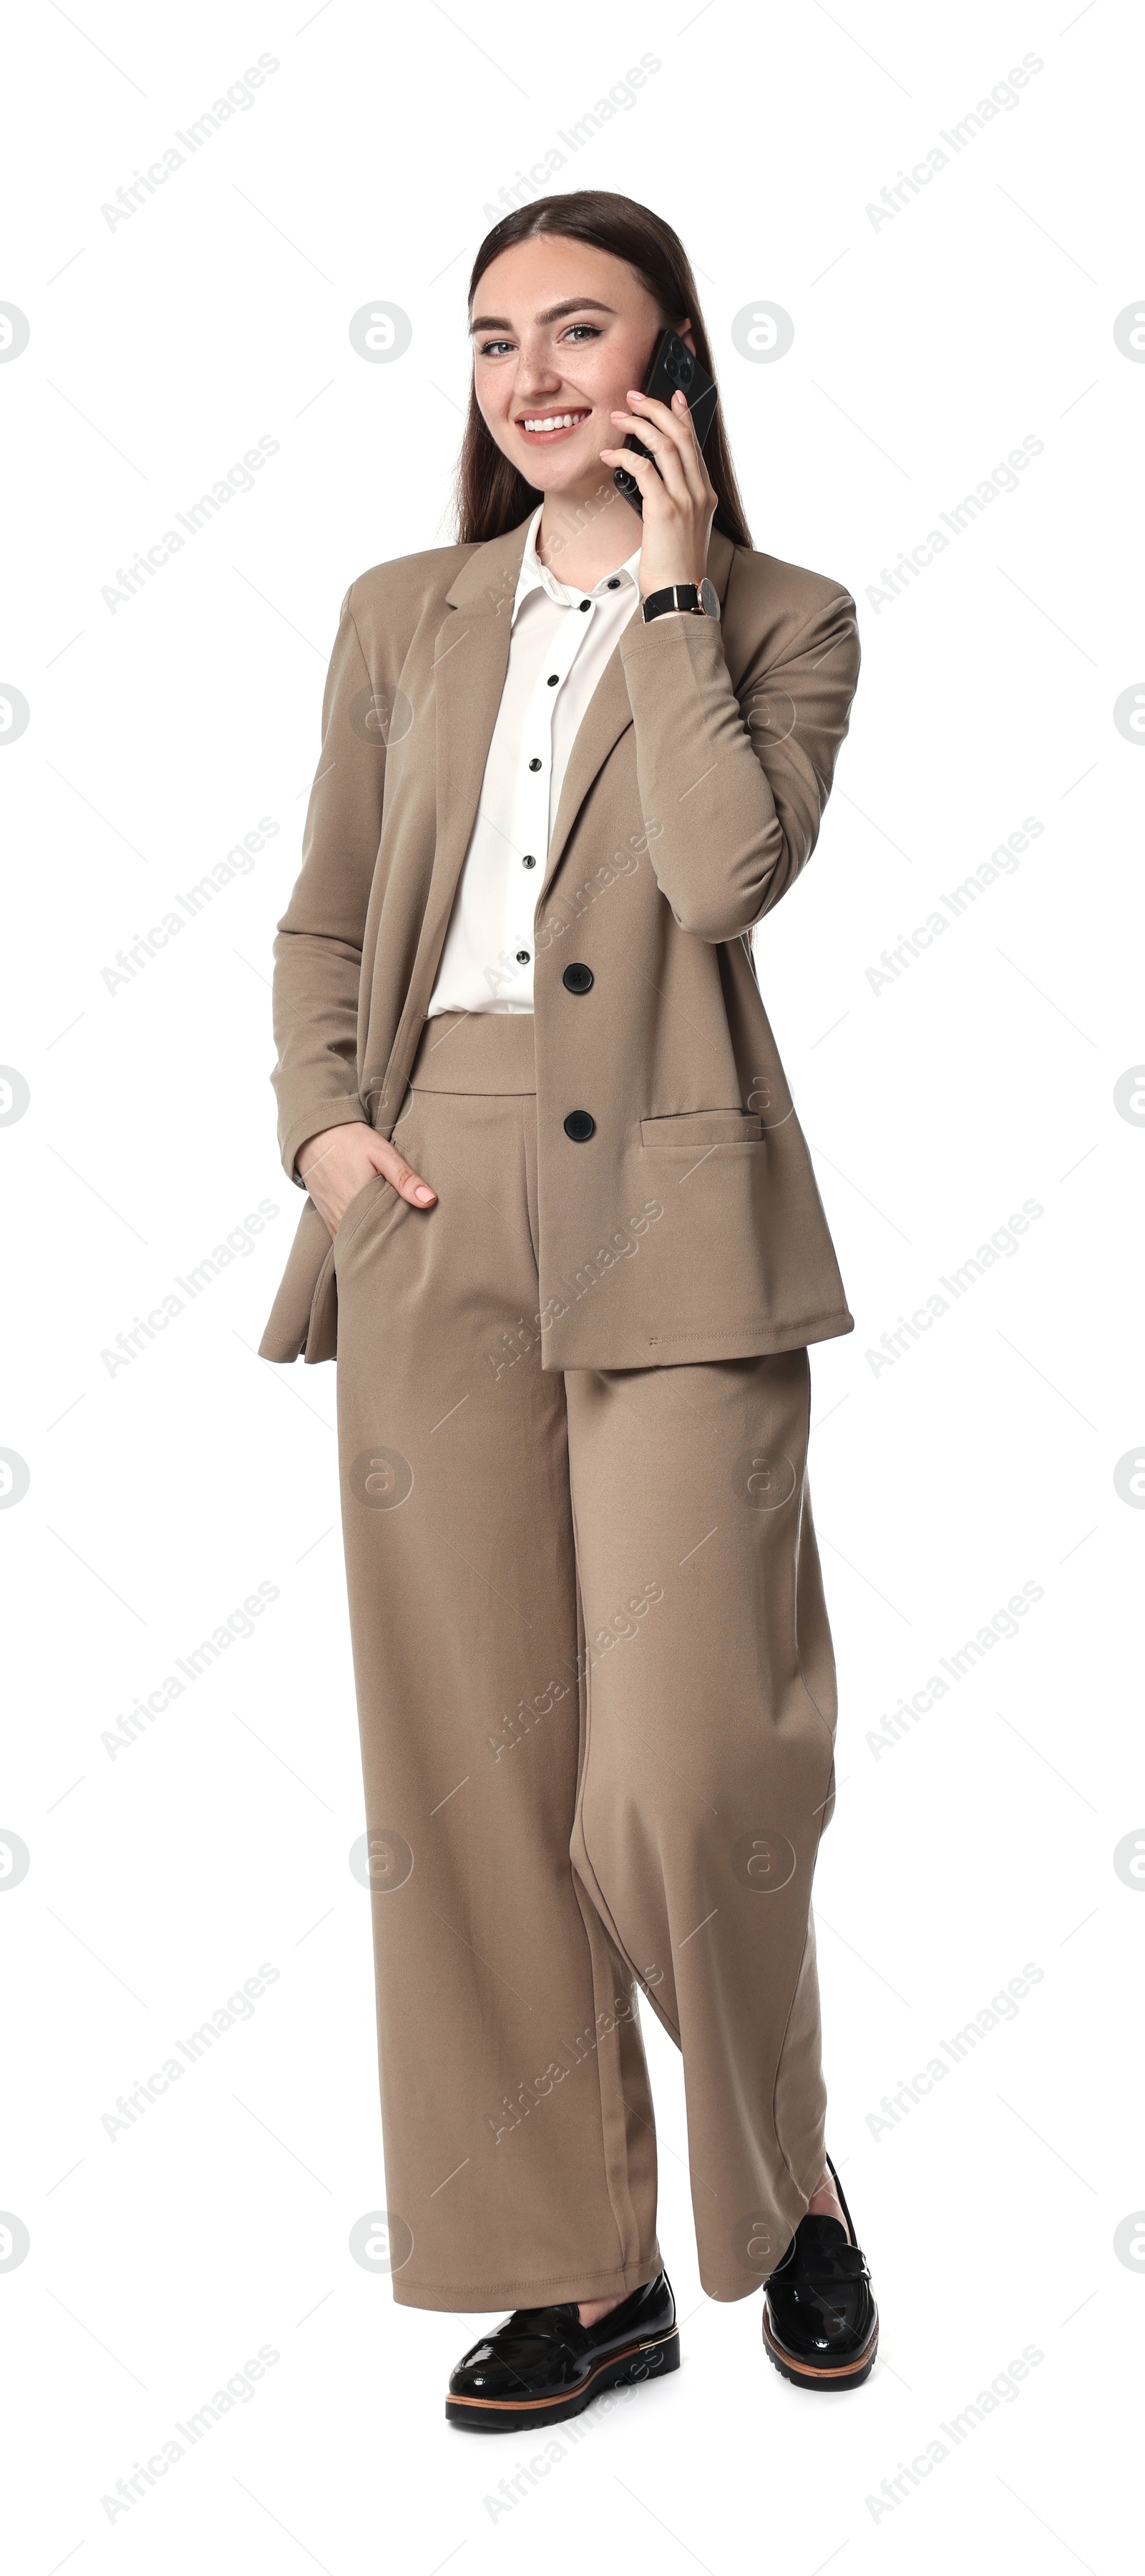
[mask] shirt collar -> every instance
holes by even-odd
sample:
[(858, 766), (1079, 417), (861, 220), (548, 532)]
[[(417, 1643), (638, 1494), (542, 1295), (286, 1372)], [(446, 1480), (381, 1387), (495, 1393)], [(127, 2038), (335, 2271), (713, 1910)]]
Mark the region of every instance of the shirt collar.
[(514, 599), (513, 620), (525, 598), (536, 588), (541, 588), (558, 604), (576, 606), (586, 596), (596, 598), (604, 594), (609, 580), (629, 580), (633, 588), (639, 588), (640, 547), (620, 566), (602, 577), (589, 594), (577, 585), (569, 586), (561, 582), (549, 567), (542, 563), (536, 551), (536, 539), (544, 504), (538, 507), (529, 523), (522, 562)]

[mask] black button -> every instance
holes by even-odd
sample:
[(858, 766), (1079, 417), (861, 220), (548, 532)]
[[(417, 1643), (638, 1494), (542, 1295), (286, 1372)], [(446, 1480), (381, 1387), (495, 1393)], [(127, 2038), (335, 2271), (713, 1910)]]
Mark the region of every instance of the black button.
[(516, 952), (517, 962), (523, 964), (528, 963), (530, 954), (526, 949)]
[(536, 863), (535, 857), (531, 855), (525, 855), (522, 860), (522, 865), (527, 869), (531, 869), (535, 867)]
[(540, 758), (535, 757), (530, 760), (528, 765), (531, 772), (536, 772), (540, 770), (542, 765)]
[(615, 576), (608, 580), (607, 587), (610, 591), (620, 587), (620, 582), (619, 577)]
[(593, 987), (594, 979), (592, 971), (586, 964), (578, 962), (569, 964), (563, 972), (562, 981), (566, 989), (572, 994), (581, 995), (586, 993)]
[(565, 1117), (563, 1124), (566, 1135), (573, 1141), (578, 1143), (588, 1141), (595, 1132), (595, 1121), (586, 1110), (574, 1110)]
[(547, 685), (551, 687), (558, 685), (559, 678), (559, 674), (553, 674), (548, 676)]
[(592, 604), (590, 598), (583, 598), (579, 605), (580, 611), (583, 613), (588, 611)]

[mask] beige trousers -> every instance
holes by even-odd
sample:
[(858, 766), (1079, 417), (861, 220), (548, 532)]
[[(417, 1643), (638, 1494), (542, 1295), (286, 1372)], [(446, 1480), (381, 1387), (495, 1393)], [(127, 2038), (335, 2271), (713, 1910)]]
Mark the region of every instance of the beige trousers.
[[(428, 2309), (487, 2310), (625, 2293), (657, 2272), (655, 2130), (638, 2015), (642, 1996), (682, 2049), (700, 2279), (715, 2300), (742, 2298), (779, 2262), (824, 2168), (824, 2106), (810, 1880), (833, 1793), (834, 1669), (806, 1482), (808, 1353), (626, 1371), (542, 1371), (537, 1301), (536, 1131), (532, 1017), (453, 1014), (427, 1021), (395, 1140), (440, 1196), (423, 1215), (375, 1176), (349, 1205), (337, 1235), (339, 1444), (350, 1611), (364, 1768), (386, 2176), (395, 2297)], [(645, 1210), (619, 1212), (613, 1258), (639, 1260)], [(589, 1261), (568, 1294), (603, 1295), (608, 1267)]]

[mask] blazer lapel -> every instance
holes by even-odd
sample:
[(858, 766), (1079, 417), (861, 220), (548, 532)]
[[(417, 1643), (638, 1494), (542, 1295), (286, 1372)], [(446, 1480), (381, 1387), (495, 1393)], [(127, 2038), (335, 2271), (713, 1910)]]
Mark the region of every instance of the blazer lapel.
[(614, 747), (633, 719), (618, 644), (605, 666), (576, 735), (568, 761), (551, 835), (546, 871), (537, 902), (546, 896), (577, 816), (594, 781)]
[(408, 989), (385, 1072), (362, 1093), (375, 1118), (384, 1100), (391, 1102), (390, 1132), (431, 994), (472, 829), (507, 668), (513, 605), (528, 526), (527, 519), (515, 530), (474, 548), (445, 596), (449, 612), (436, 635), (431, 666), (436, 722), (435, 840), (429, 888)]
[(432, 667), (436, 713), (436, 844), (420, 954), (432, 956), (435, 970), (471, 834), (507, 669), (513, 605), (528, 525), (527, 521), (507, 535), (477, 547), (446, 595), (450, 610), (436, 637)]
[[(619, 642), (605, 667), (580, 726), (569, 759), (551, 836), (547, 867), (538, 902), (548, 892), (577, 816), (601, 768), (633, 719)], [(708, 573), (723, 605), (733, 554), (732, 542), (715, 530), (710, 539)]]

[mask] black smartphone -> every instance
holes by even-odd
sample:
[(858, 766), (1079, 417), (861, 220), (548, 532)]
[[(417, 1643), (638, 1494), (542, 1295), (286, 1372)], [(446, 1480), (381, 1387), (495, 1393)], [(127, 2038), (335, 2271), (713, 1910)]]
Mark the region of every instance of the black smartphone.
[[(698, 443), (702, 450), (714, 418), (718, 400), (718, 389), (699, 361), (673, 329), (666, 330), (653, 355), (642, 389), (646, 396), (669, 405), (676, 390), (685, 391)], [(624, 468), (613, 470), (613, 483), (635, 510), (642, 517), (642, 499), (636, 478)], [(628, 435), (623, 445), (648, 458), (649, 452), (635, 435)]]

